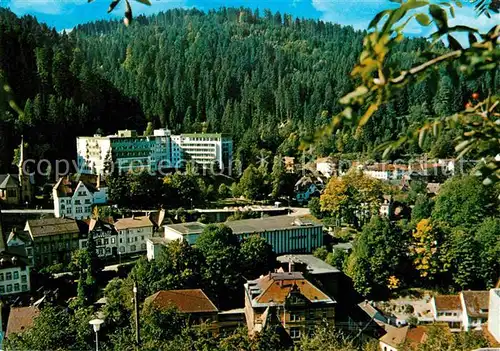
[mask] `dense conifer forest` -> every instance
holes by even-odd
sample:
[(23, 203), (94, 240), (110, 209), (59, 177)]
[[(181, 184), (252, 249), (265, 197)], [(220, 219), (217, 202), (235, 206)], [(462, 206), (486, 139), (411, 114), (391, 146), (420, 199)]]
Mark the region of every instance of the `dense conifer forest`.
[[(237, 158), (245, 164), (255, 161), (255, 157), (263, 152), (293, 156), (301, 139), (310, 138), (318, 128), (326, 124), (331, 116), (341, 110), (337, 100), (354, 87), (349, 74), (360, 53), (364, 33), (351, 28), (315, 20), (297, 19), (285, 14), (245, 9), (223, 8), (216, 11), (182, 10), (176, 9), (148, 17), (140, 16), (127, 28), (119, 21), (100, 21), (79, 26), (70, 33), (58, 33), (30, 16), (18, 18), (8, 10), (0, 9), (0, 68), (13, 90), (16, 101), (25, 113), (21, 118), (13, 112), (0, 116), (0, 169), (7, 170), (12, 160), (13, 151), (23, 134), (31, 147), (31, 155), (36, 157), (73, 159), (75, 154), (74, 136), (94, 134), (97, 130), (110, 134), (120, 128), (135, 128), (143, 131), (150, 120), (156, 128), (167, 126), (175, 132), (220, 131), (233, 134)], [(379, 110), (362, 131), (343, 130), (318, 144), (314, 151), (318, 157), (335, 153), (360, 153), (377, 156), (373, 151), (374, 145), (405, 133), (409, 127), (431, 116), (447, 115), (463, 107), (473, 92), (483, 93), (492, 82), (490, 77), (483, 77), (471, 83), (459, 78), (455, 84), (451, 70), (449, 75), (434, 84), (432, 77), (405, 89), (398, 100)], [(410, 39), (390, 58), (407, 66), (417, 63), (417, 55), (428, 43), (423, 39)], [(415, 145), (404, 151), (408, 153), (428, 152), (434, 156), (445, 156), (453, 152), (449, 142), (454, 135), (444, 134), (441, 139), (421, 149)]]

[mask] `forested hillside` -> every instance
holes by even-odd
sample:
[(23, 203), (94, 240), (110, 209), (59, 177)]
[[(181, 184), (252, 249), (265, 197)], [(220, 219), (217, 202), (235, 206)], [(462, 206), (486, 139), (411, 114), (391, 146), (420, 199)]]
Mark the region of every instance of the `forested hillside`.
[[(209, 130), (231, 133), (235, 139), (238, 158), (248, 164), (263, 149), (273, 153), (295, 155), (300, 138), (311, 136), (317, 128), (328, 122), (329, 116), (341, 110), (336, 101), (353, 87), (349, 74), (360, 53), (363, 33), (350, 28), (319, 21), (298, 19), (285, 15), (239, 9), (223, 9), (206, 13), (194, 10), (173, 10), (149, 17), (138, 17), (132, 26), (126, 27), (119, 21), (101, 21), (80, 26), (69, 34), (58, 34), (28, 16), (20, 20), (5, 10), (0, 10), (0, 64), (26, 113), (20, 122), (13, 116), (3, 117), (3, 145), (1, 159), (4, 166), (10, 162), (11, 150), (23, 132), (30, 144), (45, 144), (50, 157), (71, 157), (75, 147), (73, 137), (79, 134), (92, 134), (99, 128), (108, 133), (122, 127), (145, 129), (146, 121), (152, 121), (155, 127), (167, 126), (177, 132)], [(395, 137), (426, 117), (451, 113), (464, 105), (472, 92), (483, 92), (491, 82), (485, 77), (475, 82), (453, 87), (450, 79), (444, 78), (437, 87), (430, 79), (404, 90), (399, 100), (380, 110), (360, 134), (346, 130), (321, 143), (316, 149), (317, 155), (371, 151), (375, 144)], [(427, 43), (422, 39), (406, 41), (394, 60), (408, 65), (416, 63), (418, 53)], [(440, 141), (424, 149), (438, 156), (445, 156), (450, 150), (450, 135), (444, 135)], [(418, 153), (423, 152), (416, 146), (409, 152)]]

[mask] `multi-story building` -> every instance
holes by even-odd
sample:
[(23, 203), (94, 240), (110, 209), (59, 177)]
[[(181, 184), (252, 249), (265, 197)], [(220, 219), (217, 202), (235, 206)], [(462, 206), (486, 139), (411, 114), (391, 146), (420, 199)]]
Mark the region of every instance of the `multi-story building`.
[[(272, 246), (274, 251), (278, 254), (289, 253), (312, 253), (313, 250), (323, 245), (323, 234), (322, 225), (317, 224), (285, 215), (286, 216), (277, 216), (254, 219), (250, 219), (231, 221), (226, 222), (222, 224), (230, 228), (237, 237), (241, 240), (252, 235), (257, 235), (263, 237)], [(194, 222), (189, 223), (171, 224), (164, 227), (165, 231), (164, 238), (171, 240), (183, 239), (193, 246), (205, 227), (204, 223)]]
[(33, 266), (48, 265), (58, 263), (69, 263), (71, 259), (71, 255), (73, 251), (79, 248), (80, 228), (76, 220), (68, 218), (46, 218), (48, 219), (27, 220), (24, 230), (29, 236), (30, 243), (27, 252), (28, 258)]
[(143, 169), (150, 171), (156, 171), (169, 168), (183, 168), (186, 162), (191, 160), (203, 167), (207, 168), (216, 163), (219, 168), (228, 167), (232, 161), (232, 138), (221, 134), (210, 134), (202, 133), (174, 135), (167, 129), (158, 129), (150, 136), (139, 136), (135, 130), (119, 130), (116, 135), (102, 136), (97, 134), (92, 137), (77, 137), (77, 160), (80, 173), (102, 174), (110, 170), (111, 165), (120, 172)]
[(449, 327), (451, 332), (457, 332), (461, 331), (462, 323), (462, 307), (459, 295), (439, 295), (432, 298), (430, 302), (432, 315), (433, 315), (433, 321), (439, 323), (447, 323)]
[(113, 224), (118, 234), (118, 250), (119, 254), (131, 254), (141, 252), (146, 252), (147, 248), (147, 240), (153, 236), (154, 226), (152, 222), (148, 216), (134, 216), (130, 218), (123, 218), (118, 220)]
[(3, 225), (0, 211), (0, 297), (5, 295), (16, 294), (29, 291), (30, 289), (30, 269), (25, 250), (17, 250), (6, 245), (6, 242), (3, 230)]
[(172, 155), (171, 157), (173, 168), (182, 168), (184, 162), (193, 161), (204, 168), (214, 167), (214, 169), (221, 169), (229, 167), (232, 160), (232, 140), (229, 136), (222, 134), (192, 133), (194, 134), (184, 134), (171, 136), (171, 145)]
[(107, 203), (107, 187), (101, 180), (101, 176), (99, 175), (76, 174), (76, 175), (61, 177), (53, 188), (54, 213), (56, 218), (68, 216), (77, 219), (88, 219), (91, 217), (94, 205)]
[(270, 325), (281, 325), (286, 331), (292, 340), (298, 340), (304, 335), (308, 335), (313, 332), (317, 326), (327, 323), (333, 327), (335, 323), (335, 311), (336, 301), (311, 283), (298, 272), (284, 272), (280, 273), (272, 273), (258, 279), (248, 281), (244, 284), (245, 296), (245, 313), (248, 330), (251, 335), (260, 332)]
[(96, 250), (99, 257), (116, 257), (118, 253), (118, 235), (112, 223), (112, 219), (107, 220), (97, 219), (90, 219), (88, 226), (88, 231), (82, 234), (79, 241), (80, 247), (81, 249), (86, 248), (89, 239), (89, 235), (92, 235), (92, 237), (95, 242)]
[(489, 291), (463, 291), (459, 294), (462, 307), (462, 327), (464, 331), (477, 330), (481, 330), (482, 326), (488, 321), (489, 307)]

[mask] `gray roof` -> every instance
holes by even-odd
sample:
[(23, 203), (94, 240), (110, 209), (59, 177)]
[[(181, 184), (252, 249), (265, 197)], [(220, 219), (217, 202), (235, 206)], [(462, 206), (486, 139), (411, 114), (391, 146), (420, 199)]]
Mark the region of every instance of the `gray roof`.
[(328, 264), (322, 260), (312, 255), (302, 254), (303, 255), (297, 254), (291, 254), (289, 255), (284, 255), (277, 257), (277, 260), (282, 263), (287, 263), (291, 261), (295, 263), (301, 263), (307, 265), (307, 268), (310, 274), (338, 273), (341, 271), (336, 268)]
[(30, 220), (27, 221), (25, 230), (29, 231), (33, 238), (36, 237), (49, 236), (53, 235), (70, 234), (80, 233), (80, 231), (76, 221), (74, 219), (64, 218), (46, 218), (48, 219)]
[[(322, 227), (322, 225), (309, 221), (286, 215), (278, 216), (266, 217), (255, 219), (249, 219), (230, 221), (219, 223), (231, 228), (234, 234), (238, 235), (239, 234), (255, 233), (301, 227)], [(167, 225), (165, 226), (183, 235), (190, 234), (198, 234), (202, 233), (206, 225), (199, 222), (190, 222), (184, 223)]]
[(174, 224), (166, 225), (166, 227), (167, 227), (182, 234), (198, 234), (202, 233), (206, 225), (202, 223), (198, 222), (189, 222), (187, 223)]
[(333, 250), (338, 249), (347, 251), (352, 250), (353, 246), (352, 242), (349, 242), (345, 243), (339, 243), (331, 246)]
[(19, 187), (19, 184), (18, 175), (12, 174), (0, 174), (0, 189), (15, 188)]
[(168, 239), (167, 239), (163, 237), (153, 237), (146, 239), (151, 242), (155, 245), (166, 245), (171, 242), (173, 241)]
[(253, 233), (286, 229), (306, 226), (313, 227), (323, 227), (310, 221), (300, 219), (286, 215), (280, 216), (267, 217), (256, 219), (249, 219), (226, 222), (223, 224), (231, 228), (234, 234)]

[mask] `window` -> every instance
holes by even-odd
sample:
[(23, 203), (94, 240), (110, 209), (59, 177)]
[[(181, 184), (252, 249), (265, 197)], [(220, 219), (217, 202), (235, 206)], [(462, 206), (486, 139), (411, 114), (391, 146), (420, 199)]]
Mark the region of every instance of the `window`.
[(141, 236), (141, 240), (144, 240), (144, 236)]
[(12, 292), (12, 286), (13, 285), (9, 284), (7, 286), (7, 292)]
[(115, 244), (116, 240), (114, 237), (112, 238), (111, 239), (111, 244)]
[(85, 199), (85, 204), (91, 204), (91, 200), (89, 199)]
[(123, 241), (122, 238), (119, 239), (120, 245)]
[(293, 339), (299, 339), (301, 335), (300, 329), (296, 328), (291, 328), (290, 331), (290, 337)]
[(6, 273), (6, 280), (12, 280), (12, 274), (13, 273), (10, 272)]
[(33, 255), (33, 251), (32, 248), (27, 248), (27, 254), (28, 256), (32, 256)]
[(131, 245), (130, 250), (132, 251), (136, 251), (136, 246), (135, 245)]
[(86, 248), (87, 246), (87, 241), (85, 240), (83, 241), (82, 242), (82, 248)]
[(2, 273), (0, 273), (0, 281), (4, 281), (4, 274)]
[(111, 252), (111, 248), (107, 247), (106, 248), (106, 253), (108, 256)]
[(147, 244), (143, 243), (141, 245), (141, 250), (146, 250), (146, 245)]
[(138, 241), (138, 237), (133, 238), (136, 239), (133, 241), (137, 242)]
[(17, 271), (16, 270), (13, 274), (13, 279), (17, 279), (15, 280), (19, 279), (19, 272)]
[(22, 283), (26, 283), (27, 281), (27, 276), (25, 275), (21, 275), (21, 281)]
[(73, 213), (72, 212), (72, 208), (70, 207), (68, 207), (66, 212), (69, 214)]
[(22, 291), (27, 291), (28, 289), (28, 288), (27, 284), (23, 284), (22, 287)]
[(75, 202), (75, 205), (80, 205), (81, 203), (81, 201), (79, 200), (75, 200), (74, 204)]
[(104, 245), (108, 245), (109, 243), (109, 239), (104, 239)]
[(82, 213), (82, 207), (76, 207), (76, 213)]
[(295, 322), (300, 320), (300, 316), (298, 314), (292, 313), (290, 315), (290, 320), (291, 322)]
[(2, 284), (0, 287), (0, 293), (5, 293), (5, 288)]
[(20, 284), (19, 283), (15, 283), (14, 286), (14, 291), (20, 291)]

